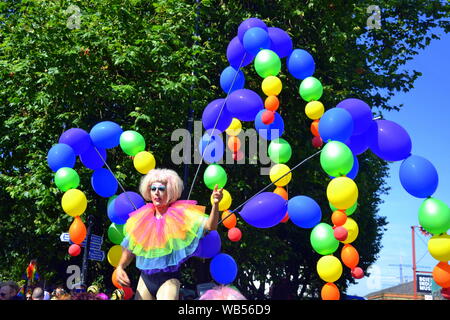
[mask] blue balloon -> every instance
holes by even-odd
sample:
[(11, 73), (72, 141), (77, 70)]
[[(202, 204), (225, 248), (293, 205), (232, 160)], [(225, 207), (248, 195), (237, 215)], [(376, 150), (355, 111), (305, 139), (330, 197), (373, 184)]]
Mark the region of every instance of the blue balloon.
[(266, 31), (268, 30), (267, 25), (261, 20), (257, 18), (249, 18), (244, 21), (239, 25), (238, 30), (238, 39), (242, 44), (246, 32), (250, 29), (256, 27), (261, 28)]
[(322, 215), (321, 209), (315, 200), (307, 196), (295, 196), (288, 201), (288, 208), (287, 208), (291, 221), (298, 226), (302, 228), (312, 228), (317, 225), (321, 221)]
[(353, 166), (349, 173), (347, 173), (346, 177), (350, 178), (350, 179), (354, 180), (358, 174), (359, 170), (359, 163), (358, 159), (355, 154), (353, 157), (354, 159)]
[(319, 122), (318, 128), (320, 136), (325, 144), (331, 140), (343, 142), (347, 141), (352, 135), (353, 131), (353, 121), (352, 117), (349, 112), (344, 109), (340, 108), (333, 108), (326, 111), (321, 118)]
[(112, 196), (117, 192), (118, 184), (117, 180), (112, 173), (108, 170), (104, 168), (101, 168), (94, 171), (91, 177), (91, 184), (93, 189), (96, 193), (102, 197), (110, 197)]
[(221, 247), (221, 241), (219, 233), (215, 230), (213, 230), (206, 235), (200, 239), (199, 244), (194, 254), (192, 255), (207, 259), (212, 258), (215, 256), (220, 253)]
[(125, 224), (128, 218), (129, 218), (129, 214), (145, 205), (144, 199), (137, 193), (128, 191), (120, 194), (114, 201), (114, 220), (110, 218), (111, 221), (117, 224)]
[(91, 144), (86, 151), (81, 154), (80, 155), (80, 159), (83, 164), (83, 165), (92, 170), (101, 169), (106, 162), (107, 157), (107, 153), (105, 149), (101, 148), (97, 148), (97, 151), (95, 148), (93, 144), (91, 142)]
[(224, 144), (221, 135), (216, 134), (212, 134), (212, 130), (208, 130), (202, 137), (199, 143), (199, 147), (200, 155), (202, 155), (205, 162), (210, 163), (214, 163), (218, 162), (222, 159), (224, 152)]
[(287, 201), (277, 194), (270, 192), (264, 192), (257, 195), (248, 201), (240, 212), (240, 216), (249, 224), (258, 228), (269, 228), (278, 224), (285, 216), (287, 209)]
[(271, 40), (267, 31), (261, 28), (257, 27), (253, 27), (245, 32), (243, 40), (243, 45), (246, 51), (255, 56), (259, 53), (260, 50), (265, 49), (269, 49), (271, 44)]
[(351, 150), (354, 155), (359, 155), (365, 152), (368, 148), (368, 147), (366, 139), (367, 130), (365, 133), (358, 135), (352, 135), (345, 143)]
[(251, 63), (255, 57), (255, 56), (247, 52), (237, 36), (232, 39), (227, 47), (226, 56), (227, 54), (227, 59), (231, 66), (237, 69), (244, 67)]
[(272, 140), (277, 139), (283, 135), (284, 131), (284, 122), (281, 116), (276, 112), (274, 112), (275, 118), (271, 124), (267, 125), (262, 122), (262, 115), (266, 110), (264, 109), (259, 112), (255, 118), (255, 127), (261, 137), (267, 140)]
[(88, 147), (92, 144), (91, 139), (89, 135), (85, 130), (78, 128), (71, 128), (63, 133), (60, 137), (59, 143), (63, 143), (71, 146), (76, 155), (79, 155), (87, 150)]
[(399, 173), (401, 184), (406, 191), (413, 196), (419, 198), (426, 198), (433, 195), (437, 188), (439, 180), (437, 171), (433, 164), (428, 160), (422, 157), (414, 155), (412, 155), (404, 160), (401, 165)]
[(210, 272), (213, 279), (217, 282), (221, 284), (226, 285), (232, 283), (235, 279), (237, 275), (237, 265), (235, 261), (231, 256), (227, 254), (222, 253), (217, 255), (211, 260), (210, 267)]
[(350, 98), (351, 99), (346, 99), (339, 103), (335, 108), (340, 108), (344, 109), (348, 111), (352, 117), (354, 126), (353, 131), (353, 135), (359, 135), (365, 132), (371, 124), (373, 116), (371, 109), (368, 104), (363, 101), (358, 99)]
[(291, 39), (287, 32), (279, 28), (273, 27), (269, 27), (268, 32), (271, 42), (270, 50), (274, 51), (280, 58), (284, 58), (288, 56), (292, 53), (293, 49), (293, 44)]
[(293, 76), (298, 79), (302, 80), (309, 77), (313, 75), (315, 71), (315, 63), (313, 58), (311, 54), (304, 50), (300, 49), (295, 49), (290, 55), (287, 59), (287, 66), (288, 70), (291, 74)]
[(223, 91), (227, 94), (228, 94), (236, 90), (244, 88), (245, 84), (245, 77), (242, 71), (238, 70), (231, 66), (229, 66), (223, 70), (220, 77), (220, 85)]
[(202, 122), (205, 130), (213, 129), (215, 127), (214, 133), (220, 133), (224, 131), (228, 128), (231, 123), (233, 118), (227, 109), (225, 103), (225, 99), (216, 99), (208, 104), (204, 110), (202, 116)]
[(260, 110), (264, 110), (264, 103), (260, 96), (255, 92), (251, 90), (247, 89), (240, 89), (233, 92), (229, 95), (226, 103), (226, 107), (229, 112), (233, 117), (237, 118), (242, 121), (254, 121), (256, 116)]
[(60, 168), (65, 167), (73, 168), (75, 164), (76, 160), (76, 156), (74, 150), (67, 144), (60, 143), (53, 146), (49, 151), (47, 155), (47, 162), (50, 168), (55, 172), (59, 170)]
[(115, 195), (108, 200), (107, 207), (107, 215), (111, 222), (116, 223), (113, 221), (121, 221), (123, 220), (116, 217), (117, 216), (115, 212), (115, 199), (119, 196)]
[(90, 132), (90, 136), (94, 145), (98, 148), (102, 148), (107, 149), (114, 148), (120, 144), (120, 136), (123, 131), (121, 127), (117, 124), (113, 122), (109, 121), (104, 121), (97, 124), (92, 128)]

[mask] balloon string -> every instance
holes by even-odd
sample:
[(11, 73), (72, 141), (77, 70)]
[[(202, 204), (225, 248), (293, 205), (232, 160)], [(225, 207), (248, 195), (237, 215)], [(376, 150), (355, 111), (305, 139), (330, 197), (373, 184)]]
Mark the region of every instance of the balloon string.
[(259, 191), (250, 198), (233, 210), (230, 210), (230, 214), (220, 221), (217, 223), (219, 224), (221, 223), (229, 217), (236, 211), (243, 206), (253, 198), (271, 186), (291, 172), (306, 162), (322, 152), (323, 149), (320, 150), (302, 161), (296, 165), (290, 170), (280, 177)]
[[(233, 80), (221, 107), (219, 114), (216, 119), (212, 132), (214, 134), (217, 125), (222, 112), (227, 100), (236, 80), (238, 73), (239, 72), (246, 57), (247, 53), (245, 52), (243, 57), (240, 63), (238, 70), (235, 74)], [(203, 162), (205, 152), (206, 152), (207, 147), (210, 143), (211, 139), (208, 139), (208, 143), (207, 144), (204, 148), (200, 162), (198, 166), (188, 194), (187, 200), (189, 200), (193, 189), (194, 184), (198, 175), (200, 168)]]
[(94, 146), (94, 148), (99, 156), (100, 157), (107, 168), (113, 176), (122, 190), (125, 195), (136, 211), (138, 209), (131, 199), (128, 195), (124, 188), (120, 182), (114, 174), (98, 150), (96, 146)]

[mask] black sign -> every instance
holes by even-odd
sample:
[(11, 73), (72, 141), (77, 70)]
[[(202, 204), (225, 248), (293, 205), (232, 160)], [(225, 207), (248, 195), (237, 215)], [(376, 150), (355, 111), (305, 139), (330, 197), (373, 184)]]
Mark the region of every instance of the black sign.
[(424, 293), (431, 293), (432, 291), (432, 276), (430, 275), (416, 275), (417, 288), (417, 292)]

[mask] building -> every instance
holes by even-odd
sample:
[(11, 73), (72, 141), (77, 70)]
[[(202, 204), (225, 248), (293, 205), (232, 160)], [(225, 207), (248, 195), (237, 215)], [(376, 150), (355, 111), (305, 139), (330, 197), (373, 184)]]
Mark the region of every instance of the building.
[(370, 300), (445, 300), (440, 293), (440, 291), (433, 291), (433, 293), (427, 293), (417, 292), (415, 299), (414, 296), (414, 282), (410, 281), (388, 288), (378, 291), (369, 294), (364, 297)]

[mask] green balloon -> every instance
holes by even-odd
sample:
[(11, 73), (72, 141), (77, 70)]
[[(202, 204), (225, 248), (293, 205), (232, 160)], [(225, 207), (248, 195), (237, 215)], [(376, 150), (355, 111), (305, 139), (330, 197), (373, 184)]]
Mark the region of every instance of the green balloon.
[(70, 189), (74, 189), (78, 187), (79, 186), (80, 180), (79, 176), (75, 170), (71, 168), (67, 167), (63, 167), (58, 170), (55, 174), (55, 183), (60, 190), (64, 192)]
[(312, 101), (316, 101), (320, 99), (323, 93), (323, 87), (320, 81), (314, 77), (306, 77), (301, 83), (299, 88), (299, 92), (302, 99), (308, 102)]
[(428, 232), (435, 235), (446, 233), (449, 228), (450, 230), (450, 209), (447, 204), (442, 201), (435, 198), (430, 197), (423, 201), (419, 209), (419, 222), (422, 227)]
[(118, 197), (118, 195), (114, 195), (112, 196), (108, 199), (107, 206), (109, 206), (112, 200), (113, 200)]
[(277, 139), (272, 140), (268, 148), (268, 153), (271, 160), (276, 163), (285, 163), (289, 161), (291, 157), (292, 153), (292, 149), (289, 143), (285, 140), (281, 138), (277, 138)]
[(227, 175), (225, 171), (220, 165), (216, 164), (210, 164), (206, 169), (203, 176), (205, 185), (210, 189), (213, 190), (216, 184), (218, 185), (218, 188), (222, 188), (226, 185), (227, 179)]
[(278, 55), (274, 51), (266, 49), (262, 49), (256, 56), (254, 61), (254, 65), (255, 69), (259, 76), (263, 78), (270, 76), (277, 76), (281, 69), (281, 61)]
[(329, 141), (323, 148), (320, 157), (320, 162), (323, 169), (328, 175), (335, 177), (339, 177), (348, 174), (351, 170), (353, 166), (354, 162), (354, 158), (352, 153), (348, 146), (341, 142), (337, 141)]
[(121, 243), (124, 238), (123, 230), (124, 226), (125, 225), (118, 225), (114, 223), (113, 223), (109, 226), (108, 231), (108, 237), (111, 242), (117, 245)]
[(123, 132), (120, 137), (120, 145), (122, 149), (127, 155), (134, 156), (138, 153), (145, 150), (146, 143), (142, 135), (135, 131), (129, 130)]
[[(349, 208), (345, 210), (346, 215), (349, 216), (351, 215), (356, 211), (358, 204), (356, 201), (355, 204)], [(337, 210), (339, 210), (330, 203), (329, 204), (330, 207), (333, 212)]]
[(339, 242), (334, 236), (334, 232), (331, 226), (325, 223), (320, 223), (314, 227), (311, 233), (310, 237), (310, 241), (313, 248), (316, 252), (322, 255), (328, 255), (333, 253), (337, 250), (339, 246)]

